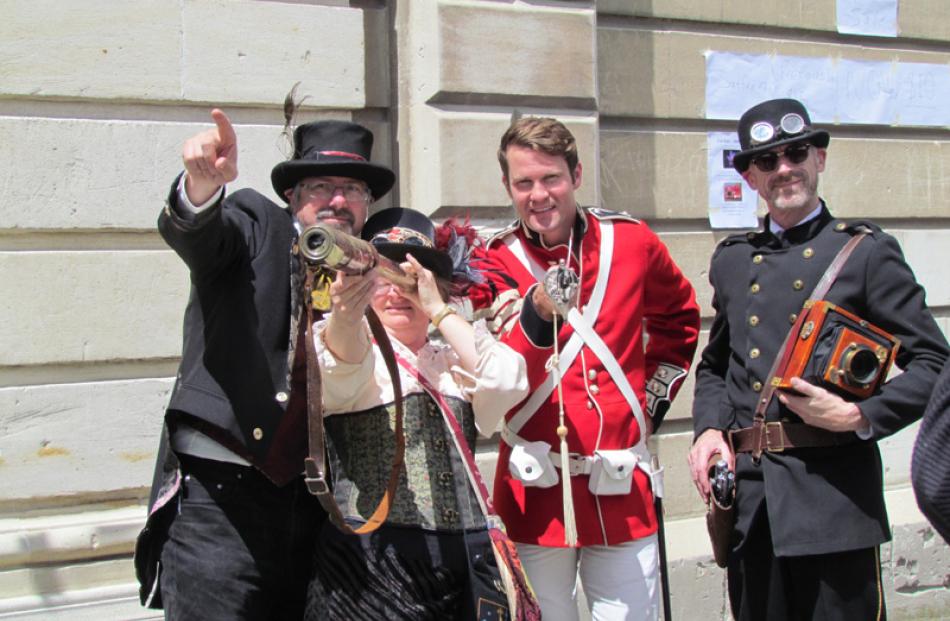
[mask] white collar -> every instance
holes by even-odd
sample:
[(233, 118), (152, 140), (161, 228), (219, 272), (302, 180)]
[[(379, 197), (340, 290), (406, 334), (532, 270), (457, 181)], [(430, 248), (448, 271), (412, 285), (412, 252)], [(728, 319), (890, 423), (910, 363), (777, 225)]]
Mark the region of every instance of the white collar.
[[(822, 204), (820, 200), (817, 207), (805, 217), (795, 224), (793, 228), (817, 218), (821, 214)], [(769, 220), (769, 229), (774, 235), (779, 236), (786, 230), (775, 222), (771, 217)]]

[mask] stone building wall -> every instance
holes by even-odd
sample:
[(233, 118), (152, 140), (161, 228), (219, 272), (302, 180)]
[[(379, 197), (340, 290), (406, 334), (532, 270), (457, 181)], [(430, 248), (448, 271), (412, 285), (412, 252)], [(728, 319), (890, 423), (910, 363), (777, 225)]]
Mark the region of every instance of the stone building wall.
[[(380, 204), (413, 207), (439, 218), (468, 215), (488, 232), (514, 217), (500, 182), (494, 149), (512, 114), (554, 115), (577, 135), (585, 172), (580, 201), (632, 213), (657, 230), (696, 287), (707, 328), (712, 312), (706, 272), (711, 251), (727, 231), (711, 229), (707, 217), (706, 132), (734, 130), (734, 120), (707, 118), (706, 54), (718, 52), (908, 63), (949, 64), (950, 9), (937, 0), (900, 0), (897, 38), (838, 34), (834, 0), (764, 3), (751, 0), (562, 0), (324, 0), (86, 0), (80, 3), (0, 0), (0, 277), (0, 571), (0, 612), (40, 618), (130, 618), (138, 614), (130, 556), (135, 535), (142, 524), (161, 419), (181, 350), (181, 317), (188, 291), (188, 273), (155, 232), (155, 220), (180, 162), (181, 141), (210, 124), (210, 107), (221, 106), (237, 126), (241, 186), (270, 193), (269, 171), (287, 152), (281, 135), (283, 97), (295, 82), (306, 99), (297, 121), (348, 117), (371, 126), (377, 136), (376, 157), (398, 170), (398, 188)], [(950, 325), (950, 287), (940, 267), (950, 260), (950, 157), (947, 126), (836, 123), (821, 193), (840, 217), (871, 216), (900, 239), (945, 333)], [(692, 380), (688, 381), (654, 445), (666, 467), (666, 513), (674, 612), (679, 619), (726, 618), (723, 574), (711, 562), (699, 501), (686, 472)], [(883, 443), (894, 542), (882, 551), (891, 618), (938, 618), (950, 609), (947, 572), (950, 552), (917, 512), (907, 478), (915, 426)], [(480, 463), (490, 477), (496, 439), (480, 443)]]

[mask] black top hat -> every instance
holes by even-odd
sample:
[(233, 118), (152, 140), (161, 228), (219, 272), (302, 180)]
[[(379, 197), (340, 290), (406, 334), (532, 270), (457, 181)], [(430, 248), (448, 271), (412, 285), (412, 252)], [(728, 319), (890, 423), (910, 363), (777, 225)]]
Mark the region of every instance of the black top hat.
[(379, 211), (368, 219), (363, 228), (361, 235), (363, 239), (370, 242), (382, 255), (400, 263), (406, 261), (406, 253), (410, 254), (437, 276), (445, 280), (452, 279), (453, 266), (451, 257), (445, 252), (435, 248), (435, 227), (431, 220), (420, 212), (410, 209), (394, 207)]
[(745, 172), (756, 155), (769, 151), (778, 146), (801, 141), (807, 141), (819, 148), (826, 148), (831, 138), (827, 131), (813, 129), (807, 110), (802, 103), (793, 99), (775, 99), (760, 103), (746, 111), (738, 121), (738, 134), (742, 150), (733, 157), (733, 165), (739, 173)]
[(276, 164), (271, 173), (273, 187), (279, 196), (285, 199), (285, 191), (293, 187), (303, 178), (315, 176), (335, 176), (355, 178), (363, 181), (367, 184), (374, 199), (379, 199), (389, 191), (395, 182), (395, 175), (389, 167), (369, 162), (373, 144), (373, 133), (366, 128), (353, 122), (329, 120), (308, 123), (298, 126), (294, 132), (294, 153), (292, 159)]

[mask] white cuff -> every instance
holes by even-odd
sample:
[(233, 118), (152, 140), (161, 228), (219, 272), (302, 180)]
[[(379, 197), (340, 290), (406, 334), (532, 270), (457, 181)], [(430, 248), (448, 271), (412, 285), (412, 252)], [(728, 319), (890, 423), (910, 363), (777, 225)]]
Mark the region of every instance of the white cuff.
[(187, 195), (185, 188), (185, 180), (188, 173), (184, 173), (180, 176), (177, 190), (178, 204), (184, 211), (193, 214), (197, 214), (206, 209), (222, 198), (224, 191), (224, 186), (222, 186), (206, 201), (200, 205), (196, 206), (191, 202)]

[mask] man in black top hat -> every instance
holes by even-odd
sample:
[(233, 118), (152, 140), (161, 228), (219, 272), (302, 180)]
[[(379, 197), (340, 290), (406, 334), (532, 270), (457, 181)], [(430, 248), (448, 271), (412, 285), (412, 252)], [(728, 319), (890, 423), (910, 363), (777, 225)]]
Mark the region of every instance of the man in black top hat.
[[(734, 159), (735, 167), (764, 200), (769, 211), (762, 231), (728, 237), (715, 249), (710, 270), (715, 315), (707, 344), (698, 365), (693, 413), (695, 441), (689, 456), (692, 477), (704, 500), (711, 493), (706, 469), (711, 456), (718, 452), (737, 473), (736, 522), (728, 564), (729, 595), (735, 619), (881, 619), (885, 615), (877, 547), (891, 538), (883, 494), (883, 474), (877, 442), (921, 417), (932, 387), (949, 349), (925, 302), (925, 297), (895, 239), (870, 222), (835, 219), (817, 193), (818, 177), (825, 167), (830, 134), (812, 126), (807, 110), (795, 99), (777, 99), (756, 105), (742, 116), (737, 127), (742, 149)], [(860, 400), (820, 382), (791, 378), (791, 390), (778, 390), (765, 411), (764, 433), (750, 434), (755, 409), (769, 385), (772, 364), (812, 290), (842, 247), (861, 231), (867, 234), (854, 250), (824, 299), (901, 339), (895, 363), (903, 371)]]
[[(305, 363), (303, 337), (301, 288), (302, 264), (295, 243), (301, 228), (320, 222), (359, 235), (371, 203), (387, 193), (396, 179), (390, 168), (369, 161), (374, 137), (368, 129), (347, 121), (323, 121), (300, 125), (294, 133), (294, 155), (272, 169), (273, 188), (288, 204), (280, 207), (255, 190), (244, 189), (224, 198), (224, 185), (237, 177), (237, 139), (228, 117), (220, 109), (212, 112), (216, 127), (189, 138), (183, 148), (185, 172), (176, 179), (158, 222), (160, 234), (190, 269), (192, 289), (185, 315), (182, 359), (165, 417), (165, 430), (152, 490), (149, 519), (135, 550), (143, 605), (165, 608), (168, 619), (298, 619), (302, 617), (314, 536), (326, 514), (307, 490), (301, 475), (307, 450)], [(328, 309), (328, 295), (314, 302), (318, 310)]]

